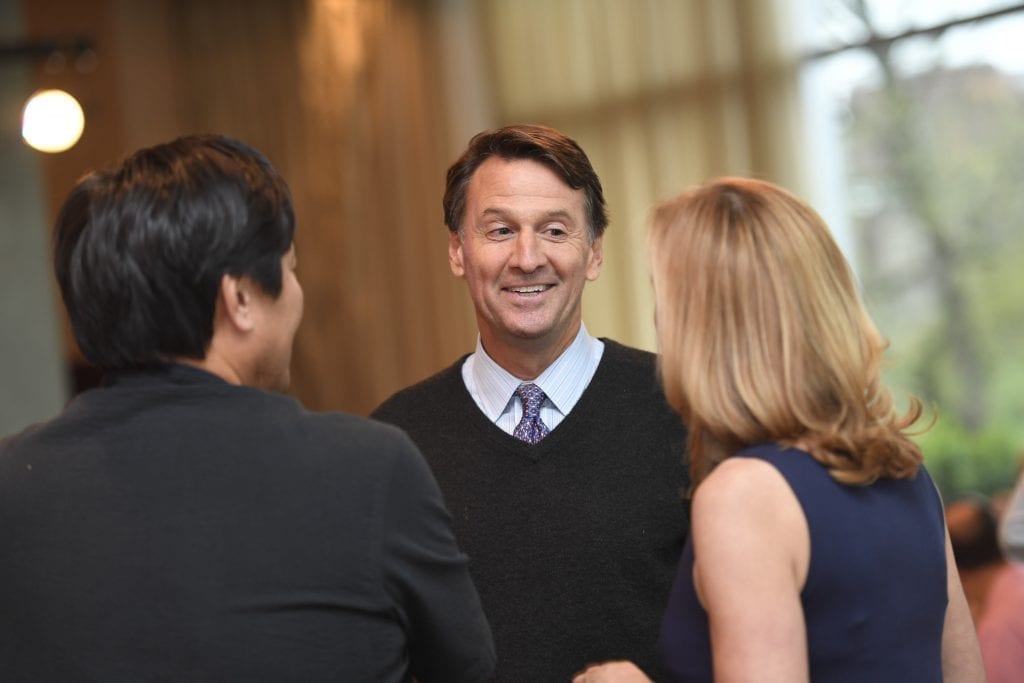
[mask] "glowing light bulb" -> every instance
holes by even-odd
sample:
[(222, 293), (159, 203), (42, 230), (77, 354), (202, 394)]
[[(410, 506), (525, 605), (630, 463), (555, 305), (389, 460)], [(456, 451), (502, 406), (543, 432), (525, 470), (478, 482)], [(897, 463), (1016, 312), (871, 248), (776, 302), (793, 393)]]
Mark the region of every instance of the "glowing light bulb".
[(77, 143), (84, 129), (84, 115), (81, 107), (75, 98), (65, 91), (50, 89), (36, 92), (27, 101), (22, 114), (22, 136), (26, 143), (39, 151), (55, 153), (65, 151)]

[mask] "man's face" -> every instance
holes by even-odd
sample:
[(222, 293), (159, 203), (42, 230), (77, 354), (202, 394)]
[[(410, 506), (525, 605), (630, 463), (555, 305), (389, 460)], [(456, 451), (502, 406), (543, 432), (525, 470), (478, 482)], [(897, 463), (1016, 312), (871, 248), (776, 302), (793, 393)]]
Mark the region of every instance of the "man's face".
[(282, 258), (282, 289), (276, 299), (259, 292), (259, 305), (263, 313), (259, 331), (261, 347), (254, 374), (254, 385), (273, 391), (286, 391), (290, 383), (290, 367), (294, 337), (303, 314), (304, 295), (295, 273), (297, 263), (294, 244)]
[(603, 257), (600, 237), (591, 243), (583, 190), (573, 190), (543, 164), (530, 160), (506, 160), (493, 156), (482, 163), (470, 179), (461, 233), (450, 236), (449, 255), (452, 272), (467, 282), (484, 348), (500, 365), (502, 353), (526, 350), (543, 353), (562, 352), (578, 331), (581, 318), (581, 299), (585, 282), (599, 277)]

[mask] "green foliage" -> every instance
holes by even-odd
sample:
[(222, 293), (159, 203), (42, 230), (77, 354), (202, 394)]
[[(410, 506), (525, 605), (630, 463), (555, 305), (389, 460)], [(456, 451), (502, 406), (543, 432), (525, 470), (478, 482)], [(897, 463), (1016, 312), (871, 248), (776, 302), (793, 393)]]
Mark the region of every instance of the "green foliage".
[(886, 380), (897, 398), (909, 392), (938, 407), (939, 420), (933, 429), (919, 438), (926, 464), (947, 501), (971, 492), (993, 495), (1011, 487), (1024, 453), (1024, 288), (1024, 231), (1020, 230), (1024, 196), (1017, 190), (1024, 182), (1024, 119), (1020, 116), (1024, 95), (1020, 79), (986, 66), (949, 69), (940, 67), (901, 76), (893, 63), (881, 63), (884, 85), (859, 91), (852, 97), (845, 139), (851, 186), (874, 191), (860, 194), (872, 201), (851, 202), (858, 242), (858, 268), (871, 312), (892, 346), (887, 356)]
[(949, 501), (968, 493), (979, 493), (991, 496), (1012, 488), (1024, 448), (1024, 427), (1018, 424), (992, 423), (980, 431), (970, 432), (951, 419), (940, 418), (931, 430), (915, 439), (923, 450), (925, 465), (942, 493), (944, 500)]

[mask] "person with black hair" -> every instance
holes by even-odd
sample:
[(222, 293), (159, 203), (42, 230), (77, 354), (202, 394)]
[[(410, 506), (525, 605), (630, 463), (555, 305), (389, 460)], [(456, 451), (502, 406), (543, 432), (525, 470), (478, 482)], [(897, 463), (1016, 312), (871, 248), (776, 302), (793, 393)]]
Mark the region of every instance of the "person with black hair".
[(975, 625), (988, 683), (1014, 683), (1019, 681), (1024, 667), (1024, 566), (1005, 556), (999, 542), (999, 517), (991, 498), (978, 494), (969, 494), (955, 500), (945, 507), (954, 556)]
[(194, 135), (138, 151), (113, 169), (89, 174), (73, 188), (56, 222), (55, 270), (76, 340), (87, 358), (106, 373), (103, 385), (76, 396), (58, 417), (0, 441), (0, 672), (11, 681), (410, 681), (485, 681), (494, 667), (493, 641), (436, 483), (416, 446), (397, 429), (352, 415), (310, 412), (282, 393), (288, 386), (292, 341), (302, 316), (303, 294), (296, 275), (293, 207), (286, 183), (262, 154), (235, 139)]
[(1006, 563), (999, 545), (998, 536), (998, 520), (990, 500), (985, 496), (977, 494), (963, 495), (946, 505), (945, 511), (955, 562), (974, 623), (978, 625), (985, 611), (989, 590), (993, 580)]
[(406, 430), (427, 457), (453, 514), (456, 534), (464, 547), (494, 633), (499, 662), (495, 681), (521, 682), (567, 681), (581, 664), (616, 657), (630, 657), (653, 676), (660, 676), (656, 645), (660, 617), (687, 532), (685, 430), (680, 417), (670, 409), (658, 384), (654, 354), (590, 335), (581, 319), (584, 286), (598, 277), (604, 261), (603, 236), (608, 220), (601, 183), (583, 149), (564, 133), (545, 126), (515, 125), (478, 133), (448, 171), (443, 206), (451, 271), (466, 282), (480, 332), (475, 349), (429, 379), (396, 393), (371, 414)]

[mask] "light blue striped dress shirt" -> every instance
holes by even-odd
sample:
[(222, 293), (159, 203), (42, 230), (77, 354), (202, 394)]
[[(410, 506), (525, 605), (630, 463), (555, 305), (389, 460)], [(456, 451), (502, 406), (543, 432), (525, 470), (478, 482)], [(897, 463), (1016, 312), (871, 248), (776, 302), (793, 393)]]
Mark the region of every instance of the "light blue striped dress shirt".
[[(559, 357), (532, 382), (544, 391), (546, 398), (541, 407), (540, 417), (550, 430), (554, 430), (573, 408), (595, 374), (604, 350), (604, 343), (589, 335), (583, 323), (573, 341)], [(523, 381), (510, 374), (487, 355), (478, 336), (475, 352), (469, 356), (462, 367), (462, 377), (468, 391), (482, 412), (503, 431), (511, 435), (522, 416), (523, 407), (515, 391)]]

